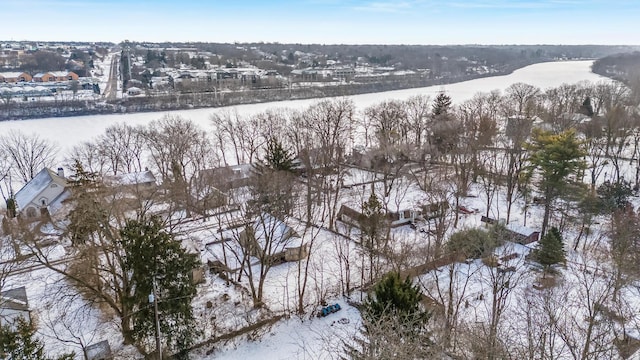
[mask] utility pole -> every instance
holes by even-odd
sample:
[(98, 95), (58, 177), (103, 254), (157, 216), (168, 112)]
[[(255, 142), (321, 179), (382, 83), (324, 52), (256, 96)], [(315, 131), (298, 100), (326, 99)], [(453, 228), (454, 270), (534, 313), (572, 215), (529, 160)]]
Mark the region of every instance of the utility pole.
[(154, 304), (154, 309), (155, 320), (156, 330), (156, 351), (158, 360), (162, 360), (161, 343), (160, 323), (159, 321), (158, 304), (156, 282), (155, 274), (153, 280), (153, 292), (149, 296), (149, 302)]

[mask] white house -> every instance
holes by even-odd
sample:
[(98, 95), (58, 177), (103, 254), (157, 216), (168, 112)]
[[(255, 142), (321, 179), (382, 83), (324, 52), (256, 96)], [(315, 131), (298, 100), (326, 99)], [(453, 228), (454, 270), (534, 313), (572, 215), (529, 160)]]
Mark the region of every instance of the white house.
[(67, 181), (64, 176), (63, 168), (59, 168), (57, 173), (45, 167), (30, 181), (21, 189), (16, 193), (15, 197), (18, 213), (24, 216), (28, 219), (34, 219), (40, 217), (45, 210), (51, 214), (61, 207), (61, 202), (69, 196), (70, 192), (66, 189), (67, 185)]
[(30, 323), (30, 311), (25, 287), (20, 287), (1, 292), (0, 295), (0, 326), (8, 326), (13, 327), (19, 318), (22, 318), (25, 322)]

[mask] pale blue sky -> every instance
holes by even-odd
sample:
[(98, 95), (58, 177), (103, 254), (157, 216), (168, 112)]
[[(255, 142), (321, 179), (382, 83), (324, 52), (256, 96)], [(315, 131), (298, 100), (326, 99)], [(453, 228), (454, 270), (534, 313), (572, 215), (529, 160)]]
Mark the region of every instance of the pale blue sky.
[(389, 1), (385, 0), (298, 0), (248, 1), (226, 0), (0, 0), (0, 40), (122, 41), (126, 39), (138, 41), (281, 42), (347, 44), (365, 43), (374, 44), (640, 44), (640, 0), (454, 0), (450, 1), (412, 0)]

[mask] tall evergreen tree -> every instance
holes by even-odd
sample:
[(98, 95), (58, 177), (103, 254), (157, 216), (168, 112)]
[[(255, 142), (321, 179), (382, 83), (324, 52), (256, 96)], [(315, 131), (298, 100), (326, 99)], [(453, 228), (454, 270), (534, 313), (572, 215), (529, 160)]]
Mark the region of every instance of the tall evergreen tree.
[(432, 105), (432, 114), (435, 118), (450, 111), (452, 103), (451, 97), (447, 95), (443, 92), (440, 92), (437, 96)]
[(583, 102), (579, 110), (579, 112), (585, 115), (590, 117), (594, 116), (594, 112), (593, 107), (591, 103), (591, 99), (588, 95)]
[(570, 179), (572, 175), (578, 176), (582, 170), (586, 168), (586, 164), (583, 158), (586, 154), (583, 148), (582, 142), (577, 138), (575, 130), (568, 130), (559, 134), (555, 134), (542, 130), (534, 129), (534, 134), (533, 141), (526, 146), (531, 151), (529, 171), (538, 170), (540, 174), (539, 188), (542, 190), (545, 198), (545, 204), (542, 228), (542, 234), (546, 233), (553, 201), (561, 195), (566, 193), (569, 186), (580, 182), (572, 182)]
[(9, 218), (14, 218), (16, 215), (16, 203), (14, 198), (12, 197), (15, 195), (11, 194), (10, 196), (6, 201), (7, 214)]
[(365, 246), (373, 247), (378, 241), (384, 228), (384, 217), (383, 206), (374, 191), (372, 191), (367, 201), (362, 204), (362, 213), (363, 217), (360, 221), (361, 232), (364, 237)]
[(452, 102), (451, 97), (442, 92), (437, 96), (432, 105), (432, 124), (431, 129), (430, 144), (434, 145), (440, 154), (447, 154), (459, 143), (461, 123), (456, 118), (452, 110)]
[(534, 250), (533, 255), (534, 259), (544, 267), (546, 273), (551, 266), (565, 261), (565, 254), (562, 237), (559, 231), (556, 227), (552, 227), (548, 233), (543, 236), (539, 242), (538, 247)]
[(380, 267), (379, 262), (375, 260), (380, 258), (380, 254), (384, 251), (387, 244), (387, 232), (389, 226), (383, 210), (383, 206), (372, 188), (371, 193), (367, 201), (362, 204), (362, 215), (359, 220), (359, 224), (363, 249), (368, 254), (369, 268), (369, 281), (373, 281), (377, 275)]
[(195, 320), (192, 313), (191, 302), (196, 293), (196, 288), (191, 279), (192, 270), (200, 264), (196, 255), (187, 253), (171, 235), (163, 230), (163, 225), (158, 217), (139, 220), (129, 220), (124, 228), (120, 231), (122, 246), (126, 256), (123, 266), (125, 274), (130, 274), (133, 291), (125, 300), (134, 311), (132, 315), (133, 325), (133, 337), (138, 341), (154, 338), (155, 330), (154, 313), (148, 302), (149, 295), (154, 292), (154, 281), (156, 286), (161, 331), (165, 342), (169, 349), (178, 352), (178, 357), (184, 357), (188, 349), (193, 343), (197, 333)]
[(72, 196), (71, 198), (75, 203), (75, 207), (70, 212), (68, 218), (69, 222), (66, 232), (74, 245), (84, 244), (96, 232), (100, 230), (107, 220), (107, 216), (102, 204), (104, 200), (101, 196), (103, 187), (97, 174), (86, 171), (80, 161), (75, 160), (73, 167), (74, 174), (70, 178), (69, 184), (71, 185)]
[(364, 305), (365, 315), (375, 319), (379, 318), (385, 314), (391, 313), (402, 318), (420, 318), (426, 320), (429, 316), (427, 312), (423, 311), (420, 307), (420, 303), (422, 296), (420, 289), (407, 277), (404, 281), (400, 279), (400, 275), (396, 272), (391, 272), (384, 277), (381, 281), (377, 283), (374, 289), (374, 296), (366, 300)]
[(628, 198), (633, 194), (630, 183), (624, 181), (612, 183), (607, 181), (597, 188), (597, 194), (599, 201), (599, 210), (605, 213), (610, 214), (617, 210), (625, 209), (629, 204)]
[(292, 152), (284, 148), (283, 144), (279, 140), (272, 136), (267, 143), (266, 153), (262, 163), (263, 166), (274, 171), (282, 171), (291, 172), (295, 169), (294, 160)]
[(429, 313), (421, 308), (422, 293), (418, 287), (413, 285), (410, 279), (401, 280), (398, 273), (393, 272), (386, 275), (375, 287), (373, 296), (365, 301), (362, 312), (364, 326), (361, 333), (356, 337), (345, 342), (345, 352), (349, 359), (411, 359), (432, 358), (433, 354), (431, 347), (432, 343), (426, 325), (430, 317)]

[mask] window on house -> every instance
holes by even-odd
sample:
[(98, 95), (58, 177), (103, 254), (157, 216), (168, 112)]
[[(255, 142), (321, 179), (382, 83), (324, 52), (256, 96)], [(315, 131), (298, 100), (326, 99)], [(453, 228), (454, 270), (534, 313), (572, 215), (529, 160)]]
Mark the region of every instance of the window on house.
[(53, 184), (49, 187), (53, 188), (57, 188), (58, 187), (57, 184)]
[(41, 205), (44, 206), (46, 206), (46, 200), (44, 199), (41, 200)]

